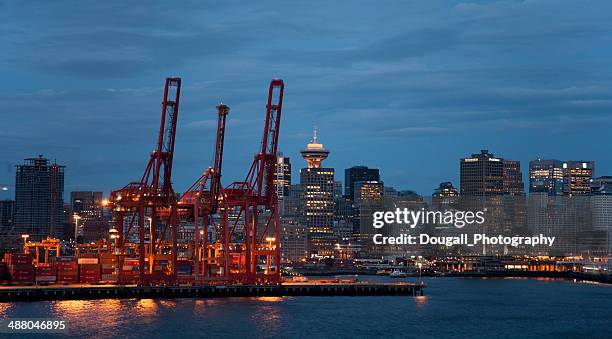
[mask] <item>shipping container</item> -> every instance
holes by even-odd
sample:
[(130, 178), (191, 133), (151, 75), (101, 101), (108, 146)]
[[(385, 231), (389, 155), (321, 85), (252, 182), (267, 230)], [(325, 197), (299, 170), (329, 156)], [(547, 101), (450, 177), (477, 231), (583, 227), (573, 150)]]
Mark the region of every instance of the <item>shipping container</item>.
[(97, 265), (99, 262), (98, 258), (78, 258), (78, 263), (79, 265), (88, 264), (93, 264)]
[(4, 258), (4, 262), (8, 265), (17, 265), (32, 264), (33, 260), (33, 258), (30, 254), (20, 253), (5, 253)]
[(57, 257), (53, 257), (51, 261), (58, 263), (63, 262), (76, 262), (76, 257), (72, 256), (61, 256)]
[(42, 282), (52, 283), (56, 282), (57, 278), (55, 275), (36, 275), (35, 280), (37, 283)]

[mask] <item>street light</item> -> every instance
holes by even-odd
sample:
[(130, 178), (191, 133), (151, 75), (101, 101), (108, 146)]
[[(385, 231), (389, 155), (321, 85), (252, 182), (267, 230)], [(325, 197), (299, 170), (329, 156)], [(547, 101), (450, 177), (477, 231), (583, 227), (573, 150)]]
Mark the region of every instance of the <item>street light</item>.
[(22, 234), (21, 236), (24, 240), (24, 253), (28, 254), (27, 245), (26, 247), (27, 243), (27, 239), (29, 238), (29, 235), (27, 234)]
[(276, 240), (275, 237), (266, 237), (265, 240), (269, 242), (269, 247), (272, 248), (272, 242), (274, 242)]
[(75, 235), (74, 233), (75, 249), (77, 246), (78, 228), (78, 222), (81, 218), (82, 217), (75, 213), (73, 214), (73, 218), (75, 222)]

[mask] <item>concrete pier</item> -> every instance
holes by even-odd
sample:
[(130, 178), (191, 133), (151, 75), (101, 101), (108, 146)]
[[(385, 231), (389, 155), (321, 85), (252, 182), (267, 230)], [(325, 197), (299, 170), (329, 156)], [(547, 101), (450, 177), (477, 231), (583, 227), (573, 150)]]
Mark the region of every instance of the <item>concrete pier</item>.
[(48, 286), (42, 287), (22, 286), (0, 287), (0, 302), (55, 300), (105, 299), (114, 298), (204, 298), (227, 297), (304, 296), (422, 296), (425, 285), (408, 283), (387, 284), (367, 283), (291, 283), (280, 285), (250, 285), (208, 286), (162, 286), (158, 287), (146, 286), (87, 286)]

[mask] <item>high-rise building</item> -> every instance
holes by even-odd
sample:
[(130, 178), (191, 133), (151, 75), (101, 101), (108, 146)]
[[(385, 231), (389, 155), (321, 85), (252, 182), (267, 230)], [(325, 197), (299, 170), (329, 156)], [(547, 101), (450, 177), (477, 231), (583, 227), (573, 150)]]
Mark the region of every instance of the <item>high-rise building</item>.
[(300, 169), (300, 181), (302, 198), (301, 205), (302, 212), (304, 216), (304, 223), (308, 229), (309, 250), (311, 255), (322, 257), (332, 256), (335, 239), (333, 233), (334, 205), (334, 169), (321, 167), (322, 161), (326, 159), (329, 153), (321, 144), (317, 142), (317, 135), (315, 130), (313, 141), (307, 145), (307, 147), (301, 151), (302, 156), (307, 162), (307, 168)]
[(379, 169), (371, 168), (366, 167), (368, 166), (353, 166), (353, 167), (345, 169), (345, 196), (350, 199), (354, 199), (354, 188), (356, 183), (362, 181), (380, 181)]
[(357, 181), (354, 187), (354, 203), (356, 215), (355, 222), (359, 232), (356, 236), (360, 241), (364, 252), (363, 255), (368, 257), (373, 256), (377, 256), (383, 252), (384, 248), (375, 245), (373, 241), (372, 236), (377, 233), (381, 233), (388, 235), (389, 228), (375, 229), (373, 226), (373, 214), (377, 211), (383, 211), (385, 207), (384, 195), (385, 191), (384, 183), (379, 181)]
[(504, 164), (503, 159), (496, 157), (487, 150), (481, 150), (481, 154), (474, 154), (470, 157), (461, 159), (460, 164), (460, 191), (462, 196), (487, 196), (503, 194), (504, 190)]
[(277, 162), (275, 166), (275, 173), (273, 182), (275, 187), (276, 192), (279, 198), (285, 197), (288, 193), (289, 188), (291, 185), (291, 167), (290, 158), (286, 157), (281, 154), (277, 158)]
[(525, 191), (524, 186), (520, 164), (520, 162), (515, 160), (503, 160), (503, 190), (505, 194), (516, 195), (524, 195)]
[(70, 199), (73, 216), (73, 226), (78, 226), (77, 231), (78, 235), (82, 237), (85, 242), (98, 240), (107, 238), (108, 236), (109, 226), (108, 221), (103, 218), (103, 208), (102, 204), (103, 200), (103, 192), (81, 191), (71, 192)]
[(299, 262), (308, 257), (308, 229), (305, 224), (302, 209), (302, 190), (301, 185), (293, 185), (289, 187), (287, 195), (280, 200), (280, 205), (281, 241), (281, 260), (286, 263)]
[(63, 211), (64, 171), (64, 166), (52, 163), (41, 155), (37, 158), (26, 158), (24, 164), (17, 166), (15, 192), (15, 231), (20, 234), (29, 234), (31, 240), (41, 240), (47, 236), (58, 236), (62, 233)]
[(562, 162), (558, 160), (546, 160), (538, 159), (529, 162), (529, 193), (542, 192), (552, 195), (559, 195), (562, 193), (563, 179), (563, 175)]
[(564, 161), (562, 166), (563, 170), (563, 194), (568, 195), (591, 195), (591, 181), (594, 175), (594, 170), (595, 166), (594, 161)]

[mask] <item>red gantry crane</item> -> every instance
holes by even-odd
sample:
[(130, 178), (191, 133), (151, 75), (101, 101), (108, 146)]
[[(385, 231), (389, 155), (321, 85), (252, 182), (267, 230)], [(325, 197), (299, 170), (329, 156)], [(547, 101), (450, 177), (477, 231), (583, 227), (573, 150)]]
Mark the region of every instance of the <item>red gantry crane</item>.
[(225, 264), (224, 274), (228, 275), (231, 281), (250, 284), (277, 284), (281, 283), (280, 268), (280, 261), (278, 201), (273, 182), (277, 153), (284, 87), (283, 80), (275, 79), (270, 83), (266, 108), (265, 123), (260, 151), (255, 157), (245, 180), (240, 182), (235, 182), (223, 190), (222, 201), (222, 224), (224, 239), (227, 244), (224, 248), (225, 254), (230, 262)]
[[(110, 203), (114, 212), (114, 219), (118, 234), (117, 245), (120, 257), (126, 256), (126, 245), (136, 222), (138, 233), (137, 249), (139, 262), (139, 281), (143, 284), (160, 279), (161, 271), (156, 272), (156, 255), (158, 254), (168, 230), (171, 229), (171, 248), (170, 277), (165, 277), (174, 282), (176, 275), (177, 246), (176, 240), (177, 211), (176, 207), (177, 197), (172, 186), (171, 177), (178, 115), (181, 84), (181, 79), (177, 77), (168, 77), (165, 82), (159, 134), (156, 149), (151, 153), (149, 162), (140, 181), (130, 183), (121, 189), (111, 192)], [(146, 224), (145, 219), (149, 219), (149, 234), (148, 245), (145, 241)], [(119, 282), (122, 283), (122, 260), (118, 263), (119, 269)], [(148, 257), (148, 271), (145, 275), (145, 257)], [(158, 240), (159, 224), (160, 220), (163, 227)], [(124, 225), (127, 216), (128, 225)]]
[[(221, 180), (226, 121), (230, 109), (227, 105), (221, 104), (217, 107), (218, 122), (214, 155), (213, 166), (206, 169), (202, 176), (182, 195), (178, 203), (179, 214), (189, 217), (193, 217), (194, 227), (194, 280), (201, 282), (219, 280), (224, 280), (221, 267), (227, 266), (218, 262), (222, 259), (221, 254), (227, 246), (226, 238), (221, 235), (222, 241), (215, 243), (209, 243), (208, 234), (208, 229), (212, 222), (213, 215), (217, 213), (222, 189)], [(200, 225), (202, 230), (200, 239)]]

